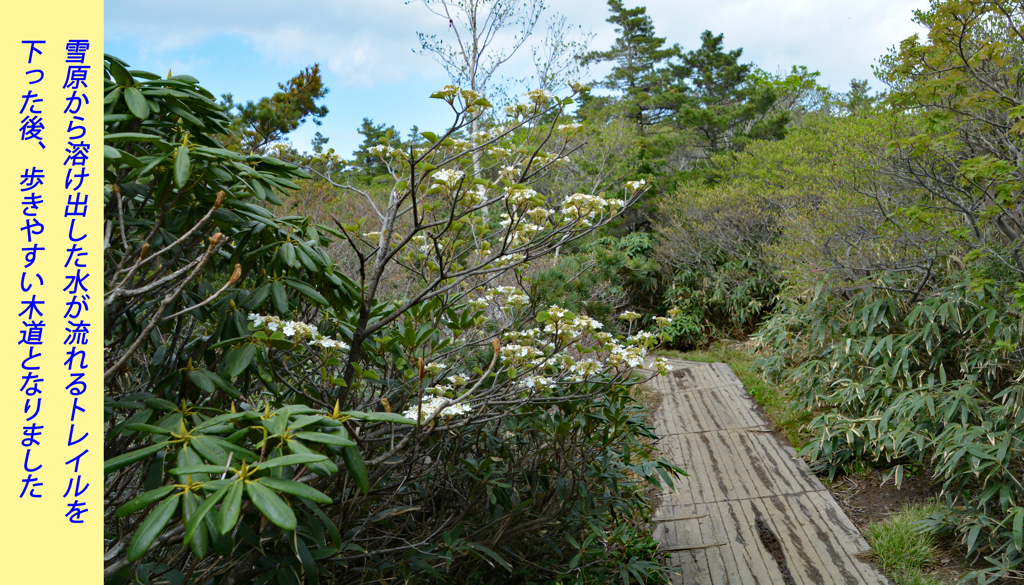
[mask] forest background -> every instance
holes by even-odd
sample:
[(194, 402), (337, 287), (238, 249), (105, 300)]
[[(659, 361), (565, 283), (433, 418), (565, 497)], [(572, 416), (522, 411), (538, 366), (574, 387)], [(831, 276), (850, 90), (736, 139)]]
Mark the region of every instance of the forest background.
[[(357, 151), (344, 157), (320, 134), (305, 153), (283, 139), (301, 124), (328, 116), (320, 66), (310, 65), (266, 98), (236, 105), (229, 94), (217, 99), (187, 75), (156, 76), (108, 58), (106, 313), (108, 579), (123, 582), (343, 582), (389, 577), (442, 582), (656, 582), (665, 579), (650, 532), (644, 484), (663, 485), (683, 471), (658, 458), (632, 373), (655, 343), (678, 349), (700, 348), (722, 338), (757, 340), (762, 372), (796, 410), (810, 412), (801, 450), (830, 478), (867, 463), (898, 483), (910, 472), (927, 473), (942, 483), (947, 505), (927, 519), (928, 530), (957, 537), (982, 564), (970, 577), (981, 582), (1016, 573), (1024, 555), (1024, 454), (1022, 174), (1024, 7), (1018, 2), (970, 0), (938, 2), (914, 16), (925, 32), (894, 47), (875, 68), (888, 90), (874, 95), (864, 79), (834, 93), (804, 66), (773, 73), (759, 69), (709, 31), (691, 51), (665, 42), (644, 10), (609, 1), (615, 43), (600, 51), (556, 25), (535, 54), (537, 87), (521, 98), (501, 92), (486, 53), (463, 52), (423, 35), (421, 49), (444, 65), (454, 84), (433, 94), (455, 120), (448, 132), (400, 131), (365, 118)], [(485, 40), (488, 21), (528, 34), (538, 22), (536, 5), (496, 3), (493, 19), (459, 21)], [(576, 78), (588, 63), (607, 63), (610, 73), (587, 86)]]

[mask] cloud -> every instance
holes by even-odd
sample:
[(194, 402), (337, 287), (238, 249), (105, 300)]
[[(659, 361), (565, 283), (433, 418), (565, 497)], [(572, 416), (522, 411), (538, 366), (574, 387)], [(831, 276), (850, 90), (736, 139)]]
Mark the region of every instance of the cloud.
[(410, 52), (416, 41), (415, 32), (429, 15), (421, 6), (392, 2), (337, 2), (331, 3), (300, 1), (287, 3), (267, 0), (221, 1), (182, 0), (172, 3), (161, 0), (107, 0), (106, 5), (106, 37), (145, 42), (147, 57), (154, 57), (194, 47), (204, 42), (232, 37), (240, 39), (269, 61), (289, 64), (319, 62), (345, 84), (359, 87), (400, 82), (411, 76), (422, 76), (428, 62), (426, 58), (413, 56)]
[[(239, 38), (267, 60), (292, 65), (320, 62), (343, 86), (369, 87), (399, 83), (410, 78), (444, 78), (442, 68), (425, 56), (412, 55), (418, 30), (450, 41), (454, 36), (444, 17), (433, 14), (418, 1), (338, 2), (246, 0), (205, 1), (197, 0), (108, 0), (106, 7), (107, 38), (144, 40), (152, 57), (191, 47), (209, 39)], [(696, 48), (701, 30), (724, 33), (726, 48), (744, 47), (744, 58), (770, 71), (799, 64), (822, 72), (822, 81), (844, 87), (850, 78), (871, 77), (870, 64), (893, 45), (918, 30), (911, 21), (911, 9), (927, 7), (925, 0), (720, 0), (650, 0), (644, 3), (658, 33), (688, 50)], [(550, 10), (567, 15), (570, 22), (596, 34), (591, 48), (608, 48), (615, 39), (614, 27), (604, 20), (611, 14), (600, 0), (552, 0)], [(525, 49), (503, 69), (509, 77), (530, 75), (532, 65)]]
[[(132, 65), (162, 73), (167, 68), (196, 75), (215, 93), (230, 91), (239, 99), (256, 99), (275, 90), (275, 84), (315, 61), (325, 69), (325, 81), (332, 90), (325, 103), (332, 109), (322, 128), (306, 124), (291, 139), (303, 149), (316, 129), (333, 138), (331, 145), (346, 153), (362, 138), (352, 132), (364, 115), (405, 129), (415, 123), (435, 131), (450, 122), (450, 114), (425, 96), (448, 80), (443, 68), (428, 57), (411, 52), (418, 47), (417, 31), (449, 41), (454, 35), (445, 18), (434, 15), (418, 0), (342, 1), (218, 0), (108, 0), (104, 6), (107, 44), (125, 52)], [(911, 9), (928, 7), (925, 0), (628, 0), (627, 6), (646, 5), (658, 35), (689, 50), (696, 49), (702, 30), (724, 33), (725, 49), (744, 48), (743, 59), (771, 72), (799, 64), (821, 72), (820, 82), (845, 91), (851, 78), (868, 78), (877, 90), (882, 85), (873, 78), (870, 65), (891, 46), (920, 30), (911, 20)], [(566, 15), (569, 23), (596, 34), (590, 49), (605, 50), (613, 44), (616, 35), (604, 0), (550, 0), (550, 11)], [(507, 78), (519, 78), (532, 74), (530, 54), (526, 47), (499, 72)], [(588, 79), (603, 78), (611, 67), (592, 67)], [(543, 34), (543, 19), (534, 34)]]
[[(685, 50), (697, 49), (702, 30), (724, 34), (724, 45), (727, 50), (743, 47), (743, 59), (771, 72), (779, 68), (786, 70), (793, 65), (805, 65), (822, 73), (821, 81), (842, 90), (851, 78), (873, 78), (870, 65), (893, 45), (920, 30), (912, 21), (912, 9), (928, 7), (927, 0), (722, 0), (714, 2), (703, 0), (652, 0), (644, 4), (652, 19), (658, 36), (666, 37), (669, 43), (679, 42)], [(593, 25), (593, 30), (599, 33), (594, 46), (609, 47), (615, 36), (612, 24)], [(592, 3), (575, 0), (569, 3), (581, 8)]]

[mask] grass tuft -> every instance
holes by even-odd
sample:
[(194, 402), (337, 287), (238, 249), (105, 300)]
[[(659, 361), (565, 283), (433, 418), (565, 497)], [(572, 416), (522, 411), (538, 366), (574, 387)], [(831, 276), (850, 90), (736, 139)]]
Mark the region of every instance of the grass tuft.
[(882, 521), (871, 524), (863, 534), (872, 547), (874, 555), (878, 564), (890, 579), (897, 585), (939, 585), (943, 582), (926, 575), (922, 570), (935, 559), (935, 541), (932, 535), (921, 530), (920, 523), (928, 516), (939, 511), (939, 506), (935, 503), (908, 505)]

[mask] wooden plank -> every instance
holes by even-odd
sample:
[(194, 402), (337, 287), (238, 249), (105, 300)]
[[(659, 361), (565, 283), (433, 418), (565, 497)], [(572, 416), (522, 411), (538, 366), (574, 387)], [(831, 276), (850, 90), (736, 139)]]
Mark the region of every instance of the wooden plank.
[(856, 556), (868, 550), (867, 543), (795, 451), (772, 435), (754, 403), (726, 364), (685, 363), (670, 359), (675, 370), (650, 382), (652, 390), (662, 394), (662, 404), (655, 421), (659, 447), (665, 457), (689, 471), (690, 477), (678, 479), (675, 490), (663, 490), (655, 517), (655, 537), (670, 554), (671, 583), (730, 585), (785, 583), (780, 567), (763, 542), (757, 525), (769, 531), (786, 557), (782, 567), (789, 572), (795, 585), (881, 585), (888, 581)]
[(755, 520), (748, 502), (726, 502), (718, 504), (724, 518), (727, 512), (731, 520), (735, 514), (734, 525), (735, 535), (733, 539), (736, 544), (733, 550), (737, 565), (745, 567), (753, 579), (739, 582), (744, 583), (755, 583), (774, 584), (783, 582), (782, 576), (775, 563), (761, 544), (755, 529)]

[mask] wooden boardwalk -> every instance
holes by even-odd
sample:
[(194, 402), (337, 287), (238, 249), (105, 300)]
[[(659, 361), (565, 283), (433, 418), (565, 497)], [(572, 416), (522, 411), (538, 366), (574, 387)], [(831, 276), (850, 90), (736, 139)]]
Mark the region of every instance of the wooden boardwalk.
[(788, 443), (777, 439), (740, 382), (727, 365), (669, 360), (674, 369), (648, 383), (663, 397), (655, 422), (662, 454), (691, 474), (676, 482), (675, 490), (664, 490), (656, 512), (654, 537), (661, 543), (662, 550), (671, 551), (672, 583), (718, 585), (833, 585), (888, 584), (886, 578), (857, 556), (870, 548), (830, 494)]

